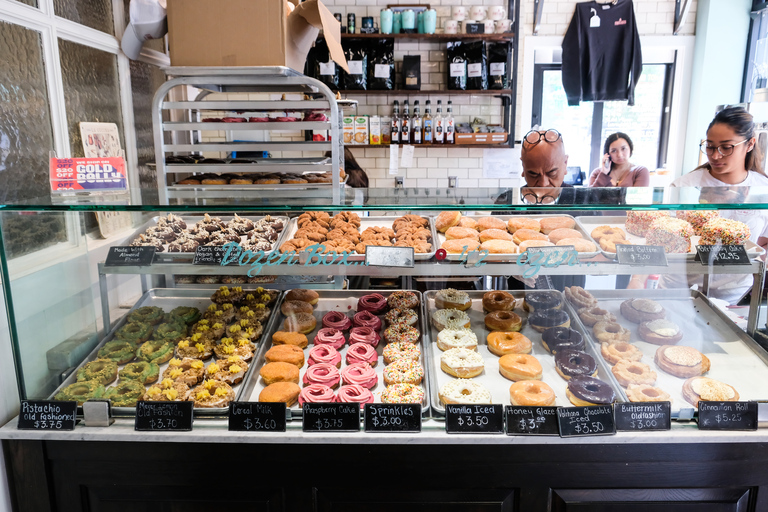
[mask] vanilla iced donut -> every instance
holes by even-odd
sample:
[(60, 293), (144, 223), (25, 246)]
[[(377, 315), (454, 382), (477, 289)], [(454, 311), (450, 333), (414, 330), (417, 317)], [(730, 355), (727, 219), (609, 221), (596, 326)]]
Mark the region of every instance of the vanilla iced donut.
[(437, 337), (437, 347), (443, 351), (455, 348), (466, 348), (472, 350), (477, 350), (478, 339), (474, 332), (469, 329), (445, 329), (440, 331)]
[(464, 378), (476, 377), (482, 373), (484, 368), (484, 361), (482, 356), (475, 351), (464, 348), (453, 348), (444, 352), (441, 357), (441, 369), (446, 373), (455, 377)]
[(443, 404), (491, 404), (491, 394), (484, 386), (470, 379), (462, 379), (451, 380), (440, 388), (439, 395), (440, 399)]
[(447, 328), (453, 329), (470, 328), (470, 319), (467, 313), (461, 310), (447, 309), (441, 309), (443, 310), (438, 310), (433, 313), (431, 319), (435, 328), (441, 331)]

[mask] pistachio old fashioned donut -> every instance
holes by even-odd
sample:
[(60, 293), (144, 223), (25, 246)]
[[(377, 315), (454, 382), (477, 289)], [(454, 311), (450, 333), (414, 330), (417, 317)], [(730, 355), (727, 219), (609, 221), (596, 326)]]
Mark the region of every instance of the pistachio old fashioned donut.
[(149, 362), (154, 362), (157, 364), (165, 363), (173, 357), (175, 347), (173, 343), (161, 339), (156, 340), (150, 340), (141, 345), (137, 351), (137, 358)]
[(117, 379), (117, 363), (108, 359), (97, 359), (88, 363), (87, 363), (77, 371), (77, 381), (95, 381), (105, 385), (109, 384)]
[(142, 343), (150, 338), (154, 329), (151, 324), (139, 322), (128, 322), (115, 333), (115, 339), (129, 341), (137, 345)]
[(158, 380), (159, 376), (159, 366), (155, 362), (139, 361), (127, 364), (124, 368), (119, 371), (119, 376), (121, 380), (136, 380), (143, 384), (150, 384)]
[(491, 404), (491, 393), (481, 384), (469, 379), (462, 379), (460, 378), (449, 381), (440, 388), (439, 393), (439, 397), (442, 404)]
[(106, 343), (98, 352), (98, 357), (102, 359), (108, 359), (114, 361), (120, 365), (127, 363), (134, 359), (136, 352), (136, 345), (128, 341), (114, 340)]
[(85, 400), (100, 398), (105, 394), (105, 389), (103, 385), (96, 381), (80, 381), (66, 387), (56, 394), (54, 399), (58, 401), (75, 401), (81, 406)]
[(135, 406), (137, 401), (142, 398), (145, 392), (145, 387), (140, 381), (128, 379), (129, 380), (121, 380), (116, 386), (108, 388), (104, 394), (104, 398), (109, 399), (113, 407), (131, 407)]
[(127, 322), (131, 322), (146, 323), (152, 325), (156, 325), (162, 321), (165, 313), (162, 308), (153, 306), (143, 306), (129, 313), (127, 317)]

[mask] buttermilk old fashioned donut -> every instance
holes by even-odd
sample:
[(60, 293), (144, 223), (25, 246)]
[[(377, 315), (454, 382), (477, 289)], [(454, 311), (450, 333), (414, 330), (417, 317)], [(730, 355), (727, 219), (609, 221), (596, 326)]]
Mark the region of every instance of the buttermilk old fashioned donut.
[(549, 309), (560, 309), (562, 306), (562, 300), (561, 296), (558, 292), (550, 291), (534, 291), (532, 292), (527, 292), (524, 299), (523, 308), (526, 312), (531, 312), (538, 309), (542, 310)]
[(432, 315), (431, 320), (434, 327), (439, 331), (441, 331), (447, 328), (455, 329), (468, 328), (470, 327), (470, 319), (467, 313), (460, 310), (448, 309), (436, 310)]
[(465, 311), (471, 307), (472, 303), (468, 293), (450, 288), (441, 290), (436, 293), (434, 298), (435, 306), (440, 309), (453, 309)]
[(634, 345), (624, 342), (611, 343), (603, 342), (601, 345), (601, 354), (605, 360), (611, 364), (615, 364), (622, 360), (633, 361), (640, 361), (644, 354)]
[(692, 347), (667, 345), (659, 347), (655, 353), (654, 360), (658, 367), (665, 372), (678, 377), (688, 378), (702, 375), (710, 370), (710, 360), (703, 354)]
[(480, 236), (479, 232), (475, 229), (456, 226), (446, 229), (445, 235), (447, 240), (468, 238), (471, 239), (479, 240)]
[(556, 396), (552, 388), (544, 382), (537, 380), (524, 380), (513, 383), (509, 388), (510, 404), (520, 406), (551, 406), (555, 405)]
[(594, 296), (583, 288), (579, 286), (572, 286), (570, 287), (565, 287), (564, 292), (566, 299), (573, 305), (578, 308), (597, 306), (598, 302)]
[(491, 404), (491, 392), (482, 385), (470, 379), (460, 379), (452, 380), (442, 386), (439, 391), (439, 397), (442, 404)]
[(509, 292), (501, 291), (490, 291), (483, 294), (482, 302), (484, 310), (489, 312), (496, 311), (510, 311), (514, 309), (516, 301), (514, 297)]
[(652, 299), (630, 299), (621, 303), (620, 307), (620, 311), (623, 317), (632, 322), (638, 324), (653, 320), (665, 318), (666, 312), (662, 305)]
[(562, 350), (568, 349), (579, 350), (583, 350), (585, 346), (584, 340), (581, 334), (577, 331), (568, 327), (552, 327), (542, 331), (542, 345), (549, 353), (556, 354)]
[(503, 356), (509, 354), (527, 354), (531, 352), (532, 348), (532, 344), (531, 340), (519, 332), (494, 331), (489, 333), (486, 339), (488, 350), (492, 353), (498, 356)]
[(540, 221), (535, 219), (523, 217), (515, 216), (507, 221), (507, 229), (509, 233), (514, 234), (517, 230), (522, 229), (526, 229), (538, 232), (542, 231)]
[(576, 406), (585, 406), (611, 404), (615, 399), (615, 393), (609, 384), (596, 378), (590, 377), (574, 377), (567, 382), (566, 394), (572, 404)]
[(596, 306), (592, 307), (587, 307), (579, 309), (577, 313), (582, 321), (585, 325), (591, 327), (600, 322), (615, 322), (616, 318), (613, 314), (602, 308)]
[(632, 333), (615, 321), (599, 321), (593, 325), (593, 333), (595, 337), (599, 342), (612, 344), (610, 343), (629, 342)]
[(507, 354), (499, 358), (499, 371), (502, 376), (512, 381), (531, 380), (541, 380), (542, 376), (542, 366), (535, 357), (528, 354)]
[(720, 381), (704, 377), (692, 377), (685, 381), (682, 388), (683, 396), (687, 402), (697, 407), (700, 400), (709, 401), (739, 401), (739, 394), (734, 387)]
[(466, 348), (472, 350), (477, 350), (478, 338), (471, 329), (444, 329), (438, 333), (437, 340), (437, 346), (442, 352), (454, 348)]
[(567, 381), (575, 377), (595, 377), (597, 374), (597, 364), (594, 358), (585, 352), (571, 349), (561, 349), (555, 355), (555, 365), (557, 373)]
[(638, 361), (620, 360), (610, 369), (621, 386), (626, 387), (631, 384), (638, 384), (653, 385), (657, 378), (656, 373), (648, 365)]
[(529, 325), (539, 332), (542, 332), (552, 327), (570, 327), (570, 318), (568, 314), (561, 309), (549, 309), (543, 310), (539, 309), (531, 313), (528, 318)]
[(545, 234), (549, 234), (558, 229), (572, 229), (575, 225), (575, 219), (571, 217), (566, 217), (561, 216), (557, 217), (545, 217), (540, 220), (541, 232)]
[(677, 343), (683, 338), (683, 334), (679, 327), (675, 323), (665, 319), (658, 319), (641, 323), (638, 328), (638, 333), (644, 341), (657, 345), (672, 345)]
[(626, 392), (627, 396), (631, 402), (649, 402), (672, 401), (671, 395), (660, 388), (648, 385), (633, 385), (631, 384), (627, 387)]
[(462, 378), (470, 378), (478, 376), (483, 372), (484, 366), (484, 361), (482, 356), (475, 351), (464, 348), (456, 348), (445, 351), (441, 356), (441, 370), (452, 376)]
[(511, 311), (494, 311), (485, 316), (485, 326), (492, 331), (520, 331), (522, 327), (522, 320), (520, 316)]
[(460, 211), (444, 211), (439, 214), (435, 219), (435, 228), (440, 232), (445, 233), (448, 229), (452, 227), (457, 226), (462, 216)]

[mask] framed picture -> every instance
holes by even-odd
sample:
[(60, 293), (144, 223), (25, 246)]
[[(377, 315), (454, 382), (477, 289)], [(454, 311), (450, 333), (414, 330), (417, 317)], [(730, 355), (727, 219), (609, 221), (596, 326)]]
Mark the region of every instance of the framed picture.
[(386, 7), (394, 12), (401, 12), (409, 9), (413, 11), (417, 14), (420, 12), (425, 11), (430, 9), (430, 4), (400, 4), (394, 5), (391, 4)]

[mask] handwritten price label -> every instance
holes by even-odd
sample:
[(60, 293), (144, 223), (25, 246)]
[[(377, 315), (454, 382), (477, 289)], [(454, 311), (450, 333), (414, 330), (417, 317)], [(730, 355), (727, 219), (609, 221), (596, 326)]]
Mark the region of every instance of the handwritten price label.
[(286, 403), (280, 403), (231, 402), (229, 407), (228, 424), (228, 430), (232, 431), (263, 432), (284, 432), (286, 429)]
[(757, 402), (712, 402), (700, 401), (698, 405), (699, 412), (698, 427), (701, 430), (756, 430), (758, 426), (757, 416), (758, 412)]
[(503, 406), (499, 404), (487, 405), (451, 404), (446, 404), (446, 433), (503, 433)]
[(365, 404), (365, 432), (417, 432), (421, 431), (421, 404)]

